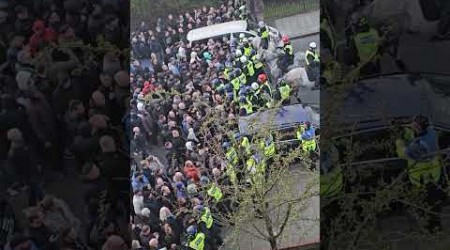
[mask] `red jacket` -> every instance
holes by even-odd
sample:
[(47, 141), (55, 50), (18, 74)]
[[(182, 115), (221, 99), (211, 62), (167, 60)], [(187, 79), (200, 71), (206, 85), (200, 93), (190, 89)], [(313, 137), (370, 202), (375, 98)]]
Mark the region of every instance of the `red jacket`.
[(44, 22), (40, 20), (36, 20), (33, 25), (33, 29), (34, 33), (30, 38), (30, 48), (31, 54), (32, 56), (36, 54), (38, 52), (40, 44), (44, 42), (48, 42), (47, 43), (56, 41), (57, 37), (57, 35), (55, 31), (51, 28), (49, 28), (45, 27), (45, 23)]
[(185, 166), (183, 170), (183, 171), (185, 175), (188, 179), (192, 179), (196, 182), (200, 181), (199, 180), (199, 173), (196, 167), (194, 166)]
[(155, 91), (156, 89), (156, 88), (153, 84), (148, 81), (147, 80), (144, 84), (144, 86), (141, 92), (142, 93), (145, 95), (147, 95), (147, 94)]

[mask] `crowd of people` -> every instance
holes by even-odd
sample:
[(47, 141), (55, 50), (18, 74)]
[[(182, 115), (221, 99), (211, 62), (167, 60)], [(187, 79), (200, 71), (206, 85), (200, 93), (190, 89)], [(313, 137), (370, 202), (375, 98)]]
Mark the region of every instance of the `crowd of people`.
[[(124, 217), (128, 222), (129, 206), (129, 182), (128, 137), (120, 131), (125, 131), (126, 119), (125, 113), (129, 107), (129, 52), (125, 50), (129, 43), (129, 26), (128, 5), (127, 1), (25, 0), (21, 1), (0, 1), (0, 39), (1, 53), (0, 92), (1, 96), (0, 113), (0, 175), (1, 179), (0, 218), (0, 248), (9, 250), (30, 249), (128, 249), (126, 223), (122, 228), (119, 218)], [(76, 200), (67, 200), (65, 193), (83, 194), (87, 207), (75, 206)], [(25, 197), (26, 204), (21, 204), (23, 199), (15, 197)], [(80, 184), (78, 176), (86, 183)], [(53, 195), (58, 190), (59, 198)], [(88, 216), (83, 214), (85, 208)]]
[[(262, 148), (267, 160), (275, 154), (274, 138), (267, 138), (256, 145), (245, 135), (239, 135), (236, 119), (280, 104), (289, 105), (293, 93), (291, 85), (282, 80), (273, 83), (258, 52), (267, 48), (270, 38), (269, 29), (263, 21), (258, 23), (258, 38), (261, 42), (259, 47), (250, 39), (240, 35), (236, 37), (218, 37), (204, 41), (189, 42), (186, 38), (187, 33), (192, 29), (229, 21), (238, 20), (246, 16), (244, 6), (231, 1), (222, 4), (219, 8), (205, 7), (181, 14), (158, 18), (154, 27), (150, 27), (144, 22), (131, 34), (132, 48), (130, 79), (132, 97), (130, 115), (131, 151), (133, 155), (131, 180), (133, 194), (132, 249), (216, 249), (222, 244), (221, 227), (216, 218), (218, 214), (233, 206), (226, 201), (222, 186), (235, 184), (240, 175), (234, 169), (243, 164), (253, 173), (261, 171), (262, 157), (255, 152)], [(307, 151), (315, 151), (314, 130), (307, 122), (305, 127), (298, 128), (298, 138), (308, 142), (302, 147)], [(289, 62), (293, 63), (293, 48), (287, 36), (282, 36), (282, 42)], [(222, 154), (215, 153), (209, 144), (217, 137), (221, 137)], [(201, 127), (214, 113), (216, 119), (206, 132)], [(313, 47), (306, 58), (317, 62), (318, 56)], [(226, 132), (218, 127), (227, 123)]]

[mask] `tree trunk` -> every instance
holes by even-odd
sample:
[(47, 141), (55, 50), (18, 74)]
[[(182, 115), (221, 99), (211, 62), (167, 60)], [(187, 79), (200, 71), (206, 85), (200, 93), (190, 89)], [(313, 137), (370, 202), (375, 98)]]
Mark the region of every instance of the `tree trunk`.
[(271, 245), (271, 250), (278, 250), (277, 241), (276, 243), (276, 238), (271, 238), (270, 240), (269, 238), (270, 247)]

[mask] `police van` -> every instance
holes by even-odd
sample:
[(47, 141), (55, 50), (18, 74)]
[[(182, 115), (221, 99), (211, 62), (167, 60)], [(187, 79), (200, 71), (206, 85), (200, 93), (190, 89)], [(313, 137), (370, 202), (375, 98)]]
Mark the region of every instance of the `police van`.
[(239, 118), (239, 131), (241, 135), (253, 136), (258, 131), (273, 131), (280, 136), (276, 138), (277, 148), (279, 149), (289, 149), (299, 144), (299, 141), (296, 137), (296, 132), (300, 125), (306, 122), (310, 122), (313, 127), (315, 128), (317, 137), (319, 134), (320, 117), (318, 107), (306, 106), (299, 104), (293, 104), (295, 105), (284, 106), (279, 108), (275, 108), (255, 113), (251, 115)]

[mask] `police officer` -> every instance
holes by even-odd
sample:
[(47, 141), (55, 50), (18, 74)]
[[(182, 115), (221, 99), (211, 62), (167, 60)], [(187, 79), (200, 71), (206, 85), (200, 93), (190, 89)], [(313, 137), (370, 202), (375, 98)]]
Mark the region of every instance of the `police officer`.
[(240, 58), (242, 57), (243, 53), (241, 49), (237, 49), (235, 53), (235, 57), (233, 62), (233, 66), (236, 68), (242, 68), (241, 65)]
[(361, 17), (357, 25), (356, 29), (356, 33), (351, 41), (350, 47), (356, 60), (359, 67), (359, 76), (361, 77), (365, 76), (369, 74), (376, 74), (381, 71), (380, 64), (380, 53), (379, 53), (381, 41), (380, 35), (376, 29), (370, 27), (365, 17)]
[(216, 225), (215, 225), (213, 217), (210, 208), (207, 207), (202, 205), (196, 205), (194, 208), (194, 214), (196, 214), (200, 216), (200, 218), (198, 222), (198, 226), (200, 229), (200, 231), (208, 232), (210, 237), (207, 238), (206, 241), (211, 247), (212, 249), (216, 249), (216, 245), (220, 245), (223, 243), (221, 238), (219, 234), (219, 231)]
[(234, 70), (234, 71), (230, 73), (230, 76), (229, 74), (231, 80), (230, 81), (231, 85), (233, 86), (233, 90), (237, 92), (240, 89), (241, 85), (239, 77), (239, 75), (237, 75), (237, 71)]
[(258, 35), (261, 39), (261, 48), (266, 50), (268, 49), (269, 41), (269, 29), (263, 21), (260, 21), (258, 24)]
[(210, 181), (207, 177), (203, 176), (202, 177), (200, 180), (201, 184), (206, 187), (206, 191), (207, 195), (213, 199), (214, 203), (218, 203), (222, 200), (223, 194), (221, 188), (214, 182), (210, 182)]
[(253, 112), (253, 106), (249, 100), (244, 96), (240, 96), (239, 100), (240, 106), (240, 110), (239, 114), (242, 116), (244, 116), (251, 115)]
[(251, 94), (250, 98), (252, 103), (254, 107), (256, 107), (260, 108), (265, 106), (264, 100), (261, 97), (261, 90), (258, 83), (257, 82), (253, 82), (250, 87), (251, 87)]
[(249, 58), (250, 58), (252, 50), (254, 50), (253, 46), (249, 42), (247, 38), (244, 38), (243, 41), (243, 55), (244, 55)]
[(250, 138), (249, 140), (248, 136), (242, 135), (242, 136), (238, 133), (235, 134), (235, 139), (239, 141), (240, 142), (239, 147), (240, 150), (239, 150), (242, 154), (243, 157), (239, 157), (243, 159), (249, 157), (247, 156), (251, 155), (251, 147)]
[(186, 230), (187, 238), (188, 236), (186, 246), (189, 250), (204, 250), (205, 248), (205, 238), (206, 238), (205, 234), (197, 230), (197, 227), (193, 225), (190, 225)]
[(275, 156), (276, 152), (276, 148), (274, 139), (273, 135), (269, 135), (268, 138), (261, 138), (259, 142), (259, 147), (261, 152), (263, 153), (265, 162), (267, 162), (267, 165), (270, 166), (273, 161), (273, 157)]
[(263, 185), (263, 183), (266, 171), (266, 165), (264, 161), (265, 160), (260, 159), (259, 155), (255, 153), (254, 153), (247, 159), (246, 164), (246, 168), (248, 175), (247, 182), (251, 185)]
[(282, 79), (281, 80), (280, 78), (278, 86), (279, 84), (278, 90), (280, 94), (281, 98), (282, 105), (289, 105), (290, 103), (292, 89), (288, 83)]
[(223, 142), (223, 147), (226, 151), (225, 155), (226, 155), (227, 164), (226, 169), (226, 173), (230, 181), (233, 185), (237, 184), (237, 175), (235, 169), (238, 165), (239, 163), (239, 156), (237, 151), (234, 145), (232, 145), (228, 142)]
[(261, 74), (265, 73), (264, 69), (264, 65), (262, 61), (261, 60), (261, 56), (255, 52), (254, 55), (252, 55), (251, 59), (254, 65), (255, 75), (258, 76)]
[(255, 81), (255, 71), (253, 61), (252, 63), (249, 59), (248, 61), (247, 55), (246, 57), (245, 55), (240, 58), (243, 68), (243, 70), (245, 74), (247, 77), (247, 81), (251, 83)]
[(261, 90), (267, 93), (269, 93), (270, 97), (273, 98), (273, 93), (272, 88), (269, 82), (266, 74), (261, 74), (259, 75), (257, 80), (260, 85)]
[(314, 127), (313, 127), (309, 121), (306, 121), (304, 124), (300, 125), (298, 129), (296, 134), (296, 138), (300, 141), (302, 149), (303, 152), (306, 157), (310, 157), (311, 153), (315, 152), (316, 148), (315, 131)]
[(307, 65), (308, 66), (313, 67), (318, 66), (319, 61), (320, 62), (319, 58), (319, 54), (316, 52), (317, 46), (318, 45), (314, 42), (310, 42), (309, 47), (306, 51), (305, 56), (305, 61)]
[(236, 68), (238, 69), (235, 69), (236, 74), (238, 77), (240, 85), (240, 89), (241, 88), (247, 84), (247, 77), (245, 73), (240, 68)]
[(412, 188), (419, 189), (425, 189), (427, 193), (426, 201), (431, 207), (431, 212), (423, 214), (428, 220), (426, 227), (429, 231), (441, 230), (441, 220), (439, 214), (442, 209), (440, 203), (445, 196), (440, 185), (442, 182), (442, 174), (443, 168), (440, 155), (436, 153), (438, 150), (438, 137), (436, 132), (426, 117), (420, 115), (413, 118), (411, 125), (403, 129), (401, 137), (396, 140), (396, 149), (397, 155), (407, 161), (408, 169), (408, 178)]
[(232, 63), (227, 61), (225, 64), (225, 66), (224, 75), (226, 80), (230, 80), (229, 74), (230, 74), (233, 69), (233, 65)]
[(283, 49), (285, 55), (284, 60), (286, 64), (286, 66), (292, 65), (294, 62), (294, 54), (293, 47), (288, 36), (287, 35), (283, 35), (282, 38), (283, 46), (282, 50)]

